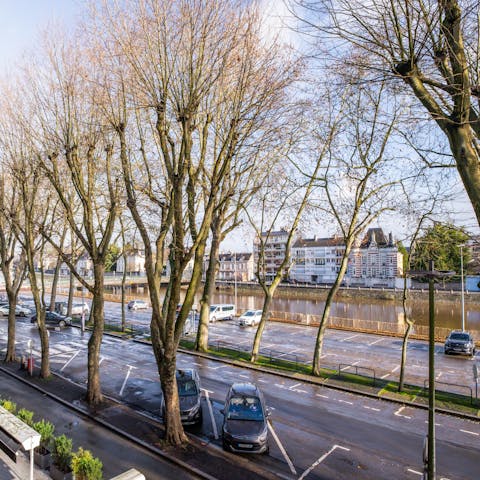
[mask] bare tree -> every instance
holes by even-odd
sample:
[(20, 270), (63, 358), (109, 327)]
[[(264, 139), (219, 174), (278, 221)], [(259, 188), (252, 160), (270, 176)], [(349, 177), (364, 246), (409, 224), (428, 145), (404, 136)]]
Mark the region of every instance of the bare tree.
[(46, 38), (46, 67), (38, 62), (36, 76), (30, 79), (31, 88), (28, 97), (35, 107), (35, 115), (31, 126), (36, 129), (32, 134), (41, 146), (40, 160), (43, 174), (50, 182), (62, 207), (63, 214), (72, 232), (78, 239), (93, 265), (93, 281), (89, 282), (77, 269), (73, 257), (62, 250), (57, 238), (44, 229), (42, 234), (62, 257), (79, 283), (93, 295), (92, 308), (93, 328), (88, 345), (88, 369), (87, 400), (90, 405), (96, 405), (102, 401), (99, 366), (99, 357), (104, 325), (104, 281), (105, 263), (119, 208), (120, 171), (115, 164), (114, 146), (101, 122), (100, 112), (97, 106), (102, 92), (94, 81), (95, 77), (94, 63), (89, 61), (84, 52), (74, 47), (75, 40), (68, 41), (63, 38)]
[(328, 209), (321, 209), (334, 220), (340, 231), (343, 241), (341, 258), (336, 274), (335, 280), (327, 295), (317, 334), (311, 373), (320, 375), (320, 360), (325, 330), (333, 301), (346, 273), (350, 254), (355, 243), (361, 233), (376, 219), (383, 213), (390, 210), (394, 207), (393, 193), (395, 185), (400, 183), (399, 177), (393, 168), (393, 155), (388, 152), (388, 146), (396, 121), (396, 109), (393, 105), (393, 114), (387, 116), (381, 109), (385, 90), (381, 87), (373, 90), (361, 89), (354, 91), (348, 90), (343, 93), (344, 98), (348, 98), (348, 102), (344, 102), (342, 108), (342, 134), (339, 138), (340, 143), (330, 145), (329, 159), (322, 174)]
[[(153, 347), (164, 397), (166, 434), (166, 443), (179, 444), (187, 440), (180, 421), (175, 375), (177, 346), (201, 279), (204, 254), (219, 192), (232, 167), (232, 162), (247, 137), (254, 143), (254, 134), (275, 110), (294, 74), (293, 68), (284, 55), (282, 64), (278, 49), (266, 47), (259, 37), (259, 19), (253, 10), (238, 1), (214, 2), (176, 2), (143, 0), (138, 2), (126, 2), (124, 10), (118, 11), (105, 2), (102, 16), (97, 17), (100, 27), (97, 32), (106, 31), (107, 59), (113, 71), (108, 80), (109, 101), (104, 110), (118, 138), (127, 195), (127, 204), (145, 246), (146, 268), (152, 311), (151, 331)], [(191, 261), (194, 266), (181, 309), (177, 316), (183, 274)], [(170, 276), (164, 299), (160, 292), (160, 282), (166, 256), (170, 266)], [(255, 68), (255, 83), (250, 79)], [(153, 218), (157, 224), (152, 228)]]
[(478, 19), (480, 12), (480, 3), (452, 0), (415, 0), (403, 2), (394, 2), (387, 0), (368, 2), (361, 0), (294, 0), (293, 4), (303, 26), (311, 33), (318, 34), (317, 52), (322, 49), (322, 42), (327, 41), (328, 51), (322, 51), (321, 56), (330, 55), (342, 63), (344, 72), (350, 65), (355, 73), (359, 67), (368, 74), (361, 82), (372, 84), (382, 79), (389, 79), (394, 82), (392, 91), (402, 95), (410, 93), (417, 102), (412, 105), (412, 110), (408, 120), (410, 129), (414, 128), (426, 113), (437, 125), (448, 141), (450, 151), (471, 202), (477, 218), (480, 223), (480, 151), (479, 147), (480, 131), (478, 100), (480, 94), (479, 79), (479, 38)]

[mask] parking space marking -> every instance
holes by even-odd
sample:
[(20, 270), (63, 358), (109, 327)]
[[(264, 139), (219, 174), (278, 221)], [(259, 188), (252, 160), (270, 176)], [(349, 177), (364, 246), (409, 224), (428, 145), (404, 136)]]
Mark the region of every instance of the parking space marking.
[(257, 381), (260, 383), (269, 383), (269, 382), (263, 379), (258, 379)]
[(242, 378), (248, 379), (251, 378), (247, 375), (239, 374), (238, 376)]
[(415, 470), (408, 468), (407, 471), (414, 474), (419, 475), (423, 475), (423, 473), (416, 470)]
[(401, 414), (401, 412), (407, 407), (403, 406), (402, 405), (395, 413), (394, 411), (394, 415), (405, 418), (410, 419), (411, 419), (411, 416), (409, 416)]
[(209, 397), (209, 392), (208, 390), (204, 390), (208, 408), (211, 420), (214, 436), (214, 437), (216, 441), (219, 437), (217, 427), (214, 416), (213, 411), (212, 404)]
[(401, 366), (397, 366), (392, 370), (390, 370), (392, 371), (380, 377), (382, 379), (384, 379), (389, 376), (396, 372), (400, 367)]
[(127, 364), (128, 369), (127, 373), (121, 388), (119, 394), (119, 396), (121, 396), (123, 395), (123, 391), (126, 385), (128, 379), (130, 375), (132, 369), (136, 369), (136, 367), (128, 365)]
[(302, 480), (317, 466), (325, 460), (334, 450), (339, 449), (346, 451), (350, 451), (350, 449), (339, 445), (334, 445), (330, 450), (323, 455), (306, 470), (303, 473), (299, 478), (298, 480)]
[(341, 404), (342, 403), (353, 405), (353, 402), (348, 401), (340, 399), (338, 400)]
[(318, 394), (315, 395), (318, 397), (319, 397), (327, 399), (330, 398), (326, 395)]
[(363, 406), (363, 408), (374, 411), (378, 412), (382, 410), (379, 409), (374, 407), (367, 406)]
[(289, 467), (292, 474), (297, 475), (296, 469), (295, 468), (285, 449), (273, 428), (270, 421), (267, 421), (267, 425), (269, 430), (276, 442)]
[(344, 338), (341, 340), (339, 341), (342, 342), (343, 342), (357, 337), (361, 335), (359, 334), (354, 334), (356, 335), (352, 335), (348, 337)]
[(348, 365), (341, 369), (341, 371), (347, 370), (348, 369), (352, 366), (354, 366), (358, 364), (360, 362), (358, 361), (355, 362), (350, 365)]
[(380, 338), (372, 342), (368, 343), (369, 346), (374, 345), (384, 340), (383, 338)]
[(79, 350), (77, 351), (76, 351), (72, 357), (61, 367), (60, 372), (62, 372), (73, 360), (81, 351)]
[(460, 429), (461, 432), (469, 434), (476, 436), (480, 436), (480, 434), (479, 433), (466, 430)]

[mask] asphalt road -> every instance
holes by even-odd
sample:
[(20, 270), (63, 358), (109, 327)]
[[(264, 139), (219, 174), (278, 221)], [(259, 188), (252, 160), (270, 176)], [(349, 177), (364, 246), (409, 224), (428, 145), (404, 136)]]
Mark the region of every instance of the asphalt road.
[[(421, 456), (423, 440), (427, 430), (427, 411), (411, 408), (404, 408), (396, 404), (341, 392), (189, 355), (178, 354), (178, 367), (194, 366), (199, 370), (204, 391), (204, 421), (202, 427), (192, 431), (213, 448), (221, 449), (219, 435), (222, 419), (220, 412), (229, 385), (236, 381), (251, 381), (257, 383), (264, 392), (268, 405), (272, 408), (269, 456), (238, 456), (239, 461), (253, 462), (261, 468), (269, 470), (284, 478), (315, 479), (410, 479), (421, 478), (422, 465)], [(154, 357), (148, 345), (106, 337), (102, 346), (101, 357), (102, 387), (105, 393), (144, 410), (153, 416), (159, 416), (161, 395)], [(439, 479), (471, 479), (477, 477), (480, 454), (480, 423), (437, 414), (437, 470)], [(86, 383), (86, 362), (88, 333), (82, 337), (78, 329), (68, 328), (60, 332), (51, 331), (51, 361), (53, 369), (80, 385)], [(212, 326), (212, 336), (232, 337), (235, 333), (237, 342), (246, 341), (253, 331), (225, 322)], [(389, 351), (388, 344), (397, 340), (368, 336), (373, 339), (362, 343), (366, 358), (370, 358), (367, 352), (374, 349), (378, 359)], [(19, 322), (16, 330), (20, 349), (30, 337), (36, 338), (36, 329), (27, 323)], [(333, 341), (340, 343), (348, 355), (352, 356), (353, 338), (348, 339), (348, 332), (339, 332), (344, 336)], [(297, 327), (281, 324), (283, 335), (290, 330), (292, 340), (303, 335), (307, 338), (312, 330), (297, 331)], [(3, 348), (6, 337), (6, 322), (0, 325), (0, 340)], [(130, 316), (140, 319), (148, 317), (148, 312), (135, 312)], [(426, 350), (412, 350), (411, 357), (424, 355), (426, 360)], [(279, 331), (269, 326), (268, 335), (279, 336)], [(39, 358), (38, 339), (33, 353)], [(463, 365), (472, 365), (467, 359), (459, 359)], [(282, 343), (283, 349), (290, 344), (284, 337)], [(452, 356), (444, 360), (457, 361)], [(274, 340), (266, 336), (265, 342)]]

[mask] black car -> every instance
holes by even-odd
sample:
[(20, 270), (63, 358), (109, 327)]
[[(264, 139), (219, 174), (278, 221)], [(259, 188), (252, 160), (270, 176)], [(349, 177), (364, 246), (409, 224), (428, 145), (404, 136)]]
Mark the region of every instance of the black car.
[(235, 383), (230, 388), (227, 394), (225, 403), (225, 407), (222, 411), (224, 418), (222, 430), (223, 442), (223, 448), (228, 451), (236, 452), (261, 453), (269, 453), (268, 436), (268, 427), (267, 420), (269, 413), (262, 394), (256, 385), (249, 383)]
[[(180, 369), (176, 371), (176, 380), (179, 399), (180, 413), (182, 424), (186, 425), (201, 424), (203, 418), (201, 404), (201, 395), (200, 378), (196, 369)], [(164, 413), (165, 407), (162, 399), (162, 415), (166, 414)]]
[(469, 332), (458, 330), (453, 330), (446, 339), (444, 349), (445, 354), (456, 353), (470, 355), (471, 357), (475, 356), (476, 349), (475, 348), (475, 342), (472, 336)]
[[(60, 327), (64, 327), (71, 324), (71, 320), (72, 321), (71, 317), (61, 315), (55, 312), (47, 311), (45, 317), (45, 321), (46, 325), (52, 325)], [(37, 324), (37, 315), (35, 314), (30, 318), (31, 323)]]

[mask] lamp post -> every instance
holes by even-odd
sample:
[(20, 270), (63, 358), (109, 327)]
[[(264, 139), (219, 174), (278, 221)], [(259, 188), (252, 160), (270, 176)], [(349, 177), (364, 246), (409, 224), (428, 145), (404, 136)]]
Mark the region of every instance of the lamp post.
[(236, 251), (234, 254), (234, 298), (235, 310), (236, 312), (237, 304), (237, 277), (236, 258)]
[(433, 260), (429, 260), (429, 271), (411, 271), (408, 275), (420, 277), (428, 278), (429, 286), (429, 383), (428, 433), (428, 437), (424, 454), (424, 463), (426, 461), (424, 468), (424, 478), (431, 480), (435, 480), (436, 472), (435, 431), (435, 365), (434, 361), (435, 347), (435, 321), (434, 298), (434, 280), (453, 276), (455, 272), (435, 271)]
[(464, 244), (459, 244), (460, 250), (461, 272), (461, 311), (462, 327), (462, 331), (465, 331), (465, 315), (464, 294), (464, 283), (463, 262), (463, 250)]

